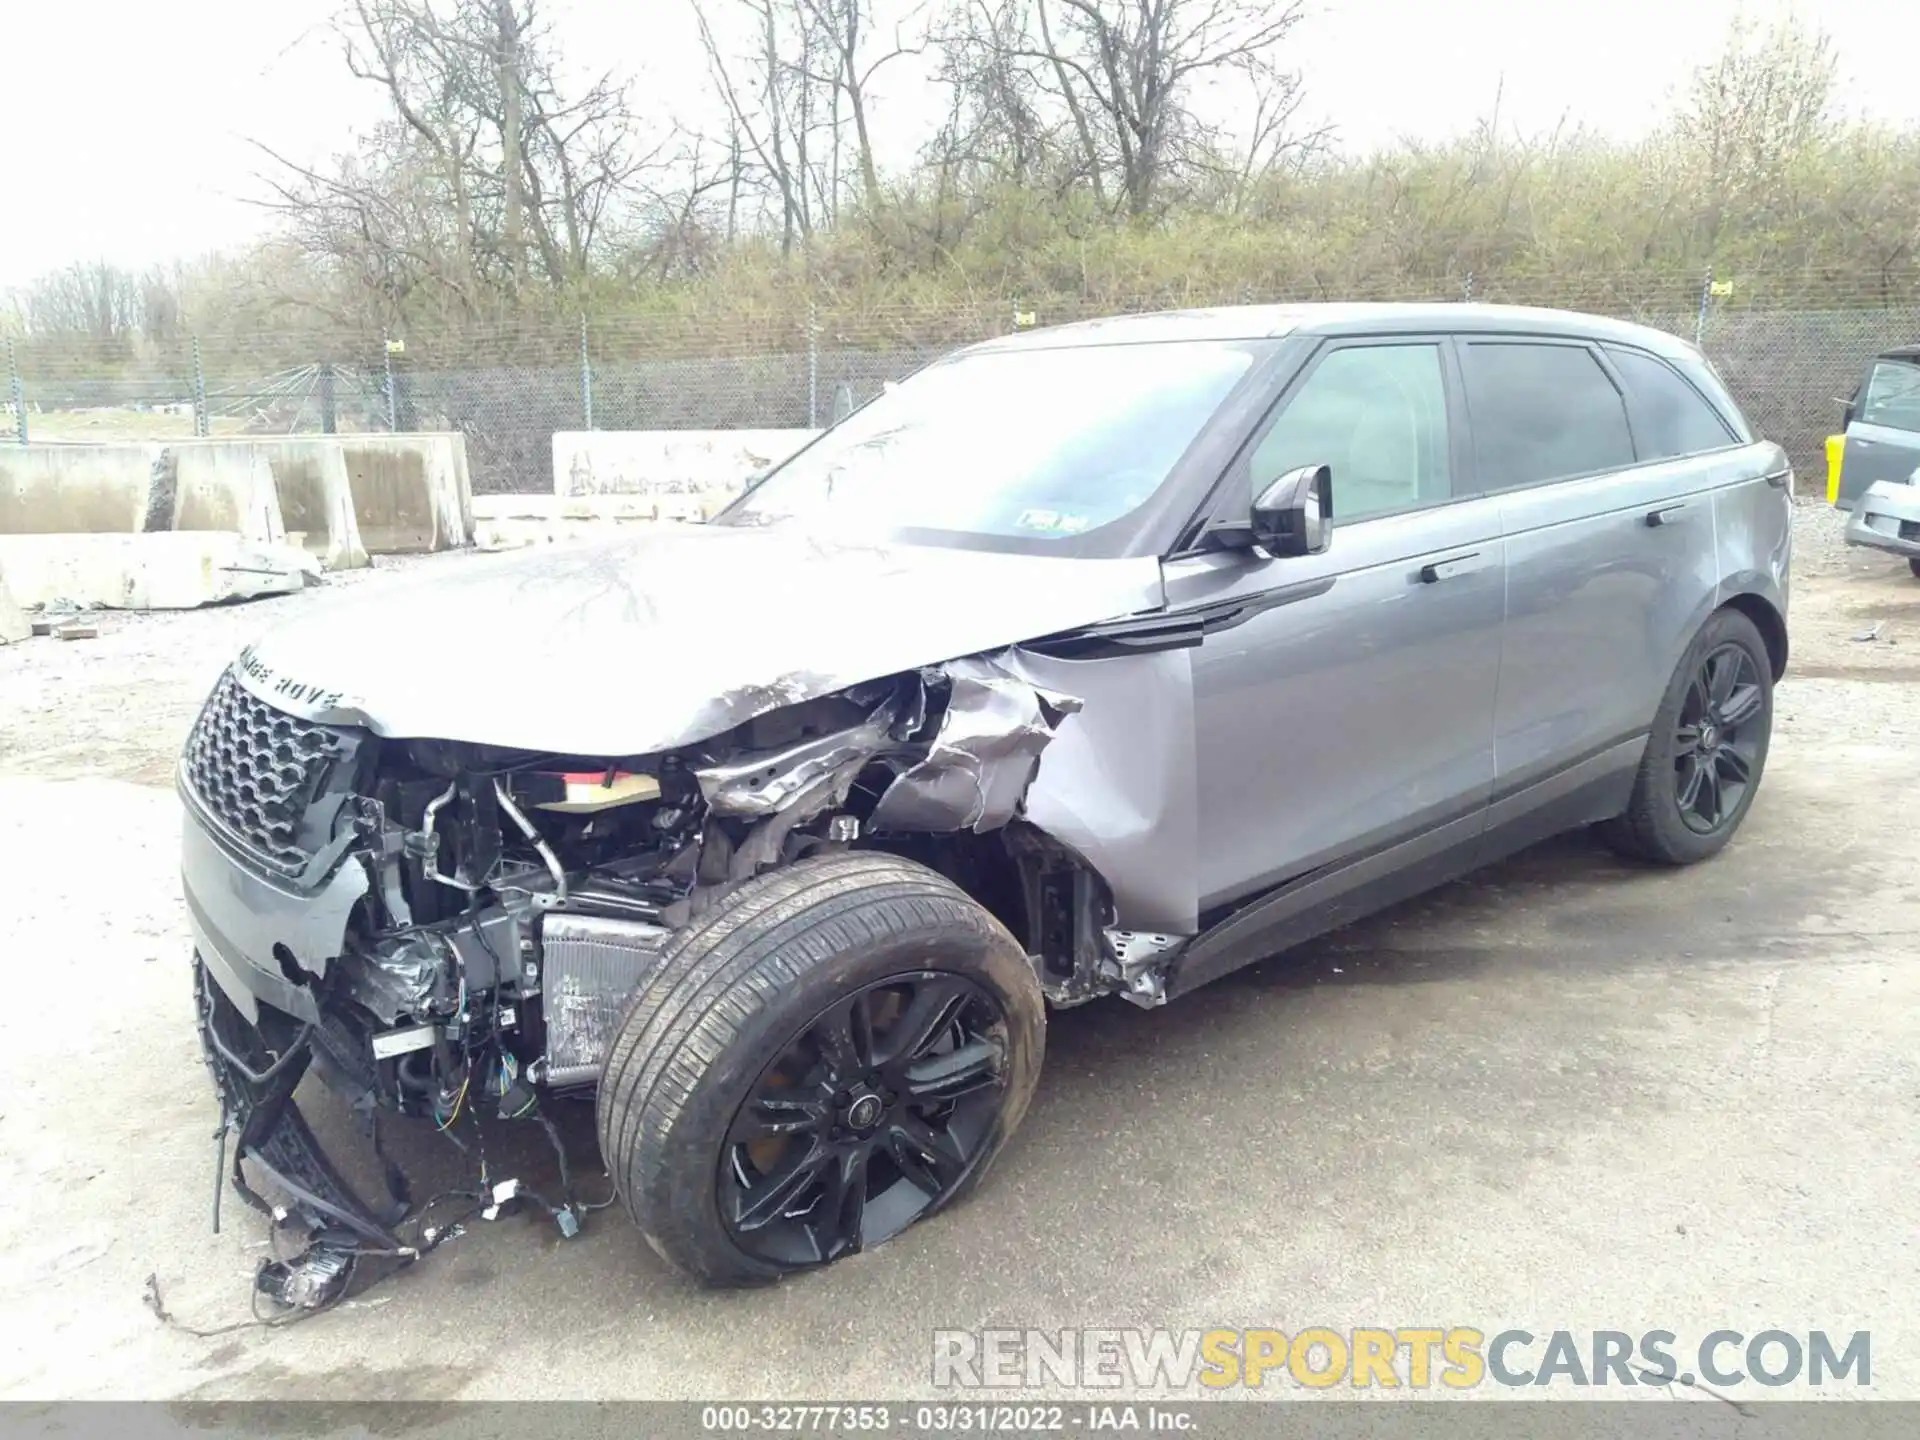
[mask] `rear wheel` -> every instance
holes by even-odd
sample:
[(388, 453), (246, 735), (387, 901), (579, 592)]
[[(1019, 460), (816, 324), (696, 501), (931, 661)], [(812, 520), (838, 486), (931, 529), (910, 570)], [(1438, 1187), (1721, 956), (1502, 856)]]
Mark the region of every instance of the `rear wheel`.
[(1920, 557), (1910, 557), (1908, 561), (1909, 567), (1911, 572), (1916, 578), (1920, 578)]
[(708, 1284), (751, 1284), (832, 1262), (882, 1242), (970, 1192), (1025, 1113), (1042, 1061), (1045, 1004), (1022, 948), (997, 921), (945, 878), (917, 864), (879, 854), (854, 852), (807, 860), (750, 882), (679, 939), (624, 1018), (599, 1087), (597, 1114), (602, 1152), (630, 1216), (662, 1257)]
[(1763, 640), (1753, 622), (1737, 610), (1717, 611), (1702, 629), (1672, 679), (1657, 713), (1627, 811), (1603, 828), (1608, 840), (1622, 853), (1658, 864), (1690, 864), (1719, 852), (1739, 827), (1759, 787), (1770, 740), (1773, 669)]

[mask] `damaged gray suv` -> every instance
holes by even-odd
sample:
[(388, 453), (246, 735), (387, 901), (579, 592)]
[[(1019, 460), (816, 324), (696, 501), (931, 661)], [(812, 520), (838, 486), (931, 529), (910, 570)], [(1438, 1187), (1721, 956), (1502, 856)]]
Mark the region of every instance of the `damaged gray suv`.
[[(1446, 305), (1250, 308), (1136, 317), (1027, 333), (965, 349), (924, 369), (798, 451), (709, 524), (465, 562), (424, 583), (316, 608), (249, 647), (217, 683), (178, 768), (199, 1014), (236, 1186), (309, 1234), (310, 1248), (266, 1281), (287, 1304), (319, 1304), (367, 1254), (413, 1258), (457, 1227), (419, 1223), (418, 1185), (379, 1142), (395, 1116), (454, 1138), (488, 1183), (463, 1190), (476, 1205), (538, 1204), (570, 1235), (581, 1217), (555, 1122), (569, 1096), (594, 1099), (599, 1150), (625, 1210), (660, 1255), (707, 1283), (763, 1282), (872, 1247), (972, 1190), (1021, 1120), (1040, 1075), (1047, 1009), (1115, 996), (1146, 1008), (1558, 832), (1593, 823), (1629, 855), (1673, 865), (1712, 856), (1738, 828), (1760, 784), (1786, 642), (1792, 472), (1782, 450), (1757, 438), (1699, 353), (1662, 332), (1567, 313)], [(562, 1148), (559, 1187), (534, 1197), (484, 1167), (510, 1126)], [(362, 1182), (322, 1151), (304, 1076), (320, 1080), (380, 1161)]]

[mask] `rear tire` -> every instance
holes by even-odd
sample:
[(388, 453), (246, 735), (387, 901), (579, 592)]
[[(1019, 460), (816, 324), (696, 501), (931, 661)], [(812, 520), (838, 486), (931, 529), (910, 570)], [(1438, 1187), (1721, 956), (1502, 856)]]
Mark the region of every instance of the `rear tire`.
[(1738, 829), (1759, 788), (1770, 739), (1773, 684), (1771, 662), (1764, 641), (1752, 621), (1735, 609), (1722, 609), (1709, 618), (1675, 671), (1656, 715), (1626, 812), (1602, 826), (1602, 834), (1617, 851), (1630, 857), (1662, 865), (1692, 864), (1718, 852)]
[(630, 1004), (605, 1065), (595, 1106), (602, 1154), (630, 1217), (662, 1258), (707, 1285), (762, 1284), (869, 1248), (970, 1193), (1020, 1122), (1035, 1088), (1044, 1050), (1044, 1000), (1024, 950), (998, 921), (945, 878), (923, 866), (878, 852), (818, 856), (749, 881), (673, 943), (655, 976)]
[(1916, 578), (1920, 578), (1920, 557), (1910, 557), (1908, 560), (1909, 567), (1911, 572)]

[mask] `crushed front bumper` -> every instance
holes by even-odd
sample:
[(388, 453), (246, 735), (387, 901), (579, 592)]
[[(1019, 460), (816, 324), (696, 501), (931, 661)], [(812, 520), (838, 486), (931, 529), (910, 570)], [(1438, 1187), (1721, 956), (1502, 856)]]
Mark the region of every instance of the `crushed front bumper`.
[(1880, 550), (1911, 559), (1920, 556), (1920, 485), (1894, 482), (1879, 482), (1869, 487), (1858, 497), (1845, 529), (1845, 541), (1850, 545)]
[[(369, 1258), (407, 1265), (461, 1230), (436, 1200), (464, 1199), (466, 1214), (491, 1219), (529, 1207), (550, 1217), (565, 1238), (578, 1234), (586, 1207), (575, 1198), (565, 1139), (545, 1104), (547, 1088), (511, 1083), (501, 1025), (518, 1035), (515, 1006), (470, 997), (489, 1017), (494, 1046), (485, 1079), (500, 1078), (502, 1088), (483, 1093), (488, 1115), (525, 1123), (481, 1132), (482, 1093), (461, 1097), (437, 1125), (393, 1094), (394, 1066), (425, 1056), (431, 1040), (383, 1050), (382, 1038), (446, 1033), (440, 1020), (381, 1033), (347, 1005), (369, 957), (349, 947), (349, 923), (372, 886), (367, 867), (351, 852), (296, 877), (269, 876), (245, 857), (183, 782), (182, 883), (194, 946), (194, 993), (199, 1034), (221, 1107), (218, 1183), (308, 1242), (300, 1256), (266, 1266), (257, 1286), (285, 1304), (331, 1303), (367, 1277)], [(566, 916), (551, 947), (574, 1025), (541, 1033), (579, 1040), (602, 1009), (596, 977), (615, 987), (630, 956), (607, 954), (606, 938), (654, 927)], [(463, 1018), (469, 978), (499, 1000), (499, 965), (473, 965), (461, 947), (516, 952), (510, 926), (481, 933), (462, 920), (445, 941), (462, 974)], [(382, 1130), (397, 1121), (392, 1134), (405, 1167), (388, 1155)], [(542, 1073), (577, 1082), (542, 1059)]]
[[(345, 1232), (360, 1249), (407, 1253), (392, 1229), (410, 1209), (404, 1178), (381, 1151), (376, 1116), (365, 1106), (352, 1117), (374, 1160), (372, 1182), (351, 1183), (318, 1142), (293, 1095), (311, 1071), (323, 1084), (358, 1069), (352, 1047), (330, 1032), (311, 987), (341, 948), (349, 914), (367, 887), (364, 870), (345, 863), (310, 888), (266, 878), (238, 860), (183, 784), (182, 885), (195, 951), (194, 984), (197, 1027), (222, 1111), (219, 1131), (221, 1186), (230, 1183), (243, 1200), (282, 1223), (295, 1223), (310, 1232)], [(376, 1204), (362, 1197), (383, 1188), (388, 1194)]]

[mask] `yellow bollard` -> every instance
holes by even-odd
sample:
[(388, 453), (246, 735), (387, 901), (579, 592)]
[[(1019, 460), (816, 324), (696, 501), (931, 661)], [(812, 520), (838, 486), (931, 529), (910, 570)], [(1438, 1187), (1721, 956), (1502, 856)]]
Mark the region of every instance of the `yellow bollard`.
[(1830, 505), (1837, 505), (1839, 499), (1845, 434), (1829, 435), (1825, 443), (1827, 462), (1827, 498)]

